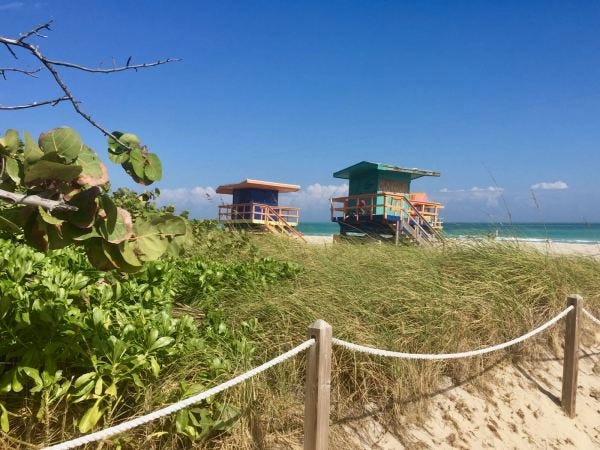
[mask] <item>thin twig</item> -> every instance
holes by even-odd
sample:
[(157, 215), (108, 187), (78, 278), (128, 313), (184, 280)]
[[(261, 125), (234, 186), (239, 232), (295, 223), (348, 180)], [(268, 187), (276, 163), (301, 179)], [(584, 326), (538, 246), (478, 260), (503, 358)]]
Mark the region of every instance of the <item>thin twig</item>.
[(50, 100), (39, 102), (33, 102), (29, 104), (21, 105), (6, 106), (0, 105), (0, 110), (4, 110), (8, 111), (13, 110), (18, 110), (32, 108), (47, 105), (55, 106), (57, 104), (63, 101), (67, 101), (71, 100), (66, 96)]
[[(72, 63), (61, 61), (46, 59), (47, 62), (55, 66), (60, 66), (79, 70), (92, 73), (111, 73), (120, 72), (128, 70), (135, 70), (153, 67), (173, 62), (178, 62), (182, 60), (179, 58), (167, 58), (167, 59), (149, 63), (145, 63), (134, 65), (127, 65), (119, 67), (115, 67), (108, 69), (96, 68), (92, 68)], [(131, 57), (127, 60), (130, 62)]]
[(180, 61), (176, 58), (169, 58), (150, 63), (146, 63), (134, 65), (130, 65), (131, 57), (129, 57), (125, 66), (110, 69), (92, 68), (65, 61), (52, 60), (43, 55), (37, 46), (26, 41), (31, 36), (45, 37), (38, 32), (44, 29), (49, 30), (52, 20), (37, 27), (15, 39), (0, 36), (0, 43), (5, 45), (14, 58), (18, 59), (13, 47), (17, 47), (25, 50), (39, 60), (42, 64), (50, 73), (65, 95), (59, 99), (39, 102), (33, 102), (27, 105), (0, 107), (0, 110), (14, 110), (30, 108), (51, 104), (54, 105), (61, 101), (66, 101), (70, 102), (75, 111), (89, 123), (103, 134), (127, 148), (129, 147), (124, 144), (114, 135), (104, 127), (97, 122), (87, 113), (82, 110), (79, 106), (79, 102), (73, 95), (70, 90), (54, 66), (70, 68), (86, 72), (95, 73), (112, 73), (130, 70), (135, 70), (153, 67), (173, 62)]
[(40, 72), (40, 68), (34, 70), (30, 70), (15, 68), (0, 68), (0, 76), (2, 76), (6, 81), (6, 72), (14, 72), (19, 73), (36, 78), (37, 78), (36, 73)]

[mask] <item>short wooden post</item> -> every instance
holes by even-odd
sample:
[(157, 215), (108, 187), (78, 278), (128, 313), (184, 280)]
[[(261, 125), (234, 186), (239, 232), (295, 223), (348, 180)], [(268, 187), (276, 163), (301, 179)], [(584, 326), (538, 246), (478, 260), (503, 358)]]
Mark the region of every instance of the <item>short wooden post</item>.
[(316, 344), (309, 348), (307, 354), (304, 424), (304, 450), (324, 450), (328, 449), (330, 402), (332, 335), (332, 327), (326, 321), (318, 319), (308, 327), (308, 337), (316, 339)]
[(572, 294), (567, 297), (567, 306), (574, 306), (574, 309), (569, 312), (566, 317), (566, 322), (564, 352), (562, 398), (561, 402), (563, 409), (568, 416), (572, 418), (576, 416), (576, 399), (578, 374), (580, 319), (583, 300), (581, 296)]
[(395, 244), (397, 247), (399, 243), (400, 231), (400, 220), (398, 220), (396, 221), (395, 238)]

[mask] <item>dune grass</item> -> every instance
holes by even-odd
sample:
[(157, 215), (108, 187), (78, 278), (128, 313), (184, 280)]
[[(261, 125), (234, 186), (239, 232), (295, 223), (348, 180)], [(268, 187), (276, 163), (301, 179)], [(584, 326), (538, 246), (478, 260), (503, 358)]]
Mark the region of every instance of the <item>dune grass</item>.
[[(265, 237), (257, 240), (259, 254), (301, 264), (303, 270), (295, 279), (264, 289), (240, 290), (237, 295), (219, 300), (217, 307), (235, 322), (257, 317), (262, 329), (256, 361), (266, 360), (302, 341), (309, 323), (318, 318), (328, 321), (339, 338), (376, 347), (408, 352), (437, 353), (464, 351), (500, 343), (525, 333), (563, 310), (567, 293), (578, 293), (584, 296), (586, 308), (600, 313), (600, 262), (589, 258), (544, 255), (521, 245), (484, 243), (452, 244), (437, 248), (398, 247), (383, 245), (339, 245), (324, 247), (299, 244)], [(539, 345), (548, 346), (559, 354), (563, 327), (560, 323), (529, 342), (483, 357), (435, 362), (397, 360), (356, 354), (340, 348), (334, 348), (332, 390), (333, 442), (348, 443), (342, 426), (370, 411), (399, 434), (402, 426), (427, 412), (428, 398), (446, 377), (458, 382), (475, 376), (504, 359), (524, 357)], [(223, 448), (286, 447), (300, 443), (302, 438), (303, 359), (297, 359), (276, 368), (252, 383), (251, 405), (240, 427), (217, 444)]]

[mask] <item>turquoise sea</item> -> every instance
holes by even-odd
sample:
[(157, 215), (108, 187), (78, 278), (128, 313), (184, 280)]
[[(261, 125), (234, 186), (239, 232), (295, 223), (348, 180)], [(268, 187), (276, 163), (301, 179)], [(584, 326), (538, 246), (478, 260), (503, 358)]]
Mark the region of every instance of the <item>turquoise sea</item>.
[[(515, 223), (511, 224), (497, 223), (444, 223), (444, 232), (451, 237), (484, 237), (497, 236), (501, 239), (517, 238), (522, 240), (535, 241), (544, 241), (548, 240), (556, 242), (575, 243), (600, 243), (600, 224), (596, 223), (591, 224), (579, 223)], [(300, 222), (298, 230), (307, 235), (328, 235), (340, 233), (338, 225), (330, 222), (311, 222), (304, 223)]]

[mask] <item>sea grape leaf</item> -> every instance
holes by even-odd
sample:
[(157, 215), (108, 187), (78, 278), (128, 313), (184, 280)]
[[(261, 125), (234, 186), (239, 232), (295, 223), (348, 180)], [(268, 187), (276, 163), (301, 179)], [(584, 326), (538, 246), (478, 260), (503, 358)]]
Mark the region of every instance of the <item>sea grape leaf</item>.
[(138, 178), (143, 179), (144, 177), (145, 158), (142, 152), (139, 148), (131, 150), (130, 157), (130, 163), (134, 173)]
[(129, 159), (129, 153), (125, 152), (121, 153), (112, 153), (109, 149), (109, 153), (108, 155), (110, 160), (115, 163), (120, 164), (126, 163)]
[(76, 161), (76, 163), (82, 167), (82, 171), (77, 180), (77, 183), (82, 186), (100, 186), (106, 184), (108, 181), (108, 174), (106, 166), (102, 162), (96, 153), (89, 148), (84, 146)]
[(129, 133), (123, 133), (119, 131), (115, 131), (112, 133), (124, 146), (110, 137), (108, 139), (108, 143), (109, 151), (119, 154), (118, 153), (128, 152), (135, 148), (140, 148), (141, 144), (140, 139), (136, 135)]
[(115, 269), (118, 267), (106, 256), (103, 246), (103, 242), (106, 242), (101, 238), (93, 238), (84, 241), (84, 248), (89, 261), (97, 269), (106, 271)]
[(125, 241), (119, 244), (119, 250), (122, 257), (127, 264), (134, 267), (141, 267), (144, 263), (136, 256), (135, 249), (135, 243), (131, 241)]
[(66, 162), (69, 163), (73, 162), (78, 156), (82, 150), (83, 144), (79, 135), (76, 131), (68, 127), (59, 127), (61, 128), (56, 128), (40, 135), (39, 140), (39, 146), (45, 154), (56, 153)]
[(162, 165), (160, 160), (157, 155), (153, 153), (148, 153), (146, 163), (144, 171), (145, 178), (151, 181), (159, 181), (162, 177)]
[(7, 155), (13, 155), (19, 151), (22, 143), (20, 139), (19, 135), (17, 131), (13, 129), (6, 130), (6, 132), (2, 142), (2, 146)]
[(5, 170), (7, 174), (16, 184), (20, 184), (21, 179), (22, 175), (22, 168), (17, 160), (9, 157), (4, 158)]
[(25, 141), (24, 144), (24, 158), (27, 163), (33, 163), (37, 161), (43, 157), (44, 153), (39, 147), (34, 139), (28, 132), (24, 132)]
[(28, 243), (38, 250), (45, 253), (48, 251), (49, 244), (48, 241), (48, 236), (46, 228), (46, 224), (37, 214), (32, 216), (26, 225), (24, 229), (24, 236)]
[(38, 211), (40, 215), (40, 217), (45, 223), (53, 225), (59, 225), (63, 223), (65, 221), (53, 216), (45, 210), (42, 207), (38, 206)]
[(28, 164), (25, 168), (24, 183), (31, 183), (37, 180), (53, 180), (70, 181), (78, 177), (82, 170), (82, 167), (77, 165), (70, 165), (44, 160), (39, 160), (32, 164)]
[[(101, 222), (98, 227), (99, 232), (103, 238), (112, 243), (117, 244), (129, 239), (131, 237), (133, 229), (133, 222), (130, 213), (124, 209), (115, 207), (111, 199), (107, 197), (114, 208), (105, 209), (106, 217)], [(108, 202), (103, 197), (101, 202), (103, 209)]]
[(12, 233), (20, 233), (21, 229), (17, 225), (7, 218), (6, 218), (1, 215), (0, 216), (0, 229), (11, 232)]
[(58, 216), (61, 218), (65, 218), (72, 224), (80, 228), (89, 228), (95, 223), (98, 206), (97, 198), (100, 194), (100, 191), (98, 187), (93, 187), (82, 191), (73, 196), (67, 203), (78, 208), (78, 210), (73, 212), (62, 213)]
[(137, 220), (134, 226), (135, 241), (136, 247), (136, 254), (141, 261), (154, 261), (161, 257), (167, 249), (168, 245), (168, 241), (162, 238), (161, 233), (158, 228), (149, 222), (141, 220)]
[(125, 259), (121, 250), (121, 245), (113, 244), (104, 240), (103, 245), (103, 249), (107, 257), (120, 271), (129, 273), (133, 273), (138, 271), (142, 268), (142, 264), (138, 259), (139, 264), (135, 265), (129, 264)]
[(98, 232), (94, 227), (86, 228), (80, 228), (73, 225), (67, 222), (61, 225), (61, 229), (63, 236), (67, 239), (78, 242), (93, 238), (100, 238), (101, 236)]

